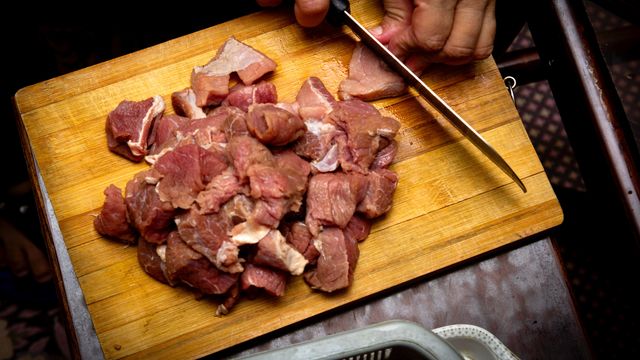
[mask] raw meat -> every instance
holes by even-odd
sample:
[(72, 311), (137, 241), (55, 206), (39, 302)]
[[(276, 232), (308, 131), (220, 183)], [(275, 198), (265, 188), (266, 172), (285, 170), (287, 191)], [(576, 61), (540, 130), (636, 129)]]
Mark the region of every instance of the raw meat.
[(196, 209), (192, 208), (189, 212), (177, 216), (175, 220), (181, 238), (193, 249), (203, 255), (220, 270), (231, 273), (236, 273), (241, 272), (243, 268), (238, 256), (239, 252), (237, 245), (233, 244), (229, 235), (231, 228), (231, 220), (223, 213), (217, 213), (205, 215), (199, 213)]
[(191, 88), (186, 88), (184, 90), (172, 93), (171, 99), (172, 101), (172, 105), (176, 114), (184, 116), (188, 118), (194, 119), (198, 119), (206, 117), (206, 115), (202, 109), (202, 108), (196, 105), (196, 96), (194, 92)]
[(247, 113), (251, 104), (277, 103), (277, 92), (275, 86), (269, 82), (263, 81), (254, 85), (246, 86), (242, 84), (238, 84), (231, 88), (230, 93), (223, 102), (222, 105), (234, 106)]
[(286, 287), (287, 275), (285, 272), (271, 268), (249, 263), (241, 276), (241, 287), (243, 290), (247, 290), (253, 287), (261, 289), (274, 296), (283, 296)]
[(177, 232), (174, 232), (169, 236), (166, 251), (166, 266), (168, 277), (175, 281), (179, 280), (188, 285), (199, 290), (205, 294), (223, 294), (230, 290), (238, 281), (238, 274), (230, 274), (219, 270), (208, 261), (207, 259), (184, 243)]
[(123, 100), (115, 109), (109, 113), (106, 123), (106, 130), (108, 145), (110, 150), (133, 161), (140, 161), (147, 153), (147, 141), (153, 122), (163, 114), (165, 107), (162, 97), (157, 96), (138, 102)]
[(251, 106), (247, 115), (247, 127), (252, 135), (256, 137), (262, 144), (277, 146), (282, 146), (294, 141), (304, 134), (305, 130), (305, 124), (298, 116), (271, 104), (256, 104)]
[(293, 275), (301, 275), (308, 262), (302, 254), (286, 242), (286, 240), (278, 230), (271, 230), (268, 234), (259, 241), (256, 254), (253, 260), (255, 264), (260, 264), (270, 266), (281, 270), (290, 272)]
[(303, 84), (297, 95), (296, 100), (299, 108), (298, 113), (303, 120), (312, 119), (321, 120), (332, 111), (337, 102), (333, 96), (328, 91), (319, 78), (315, 77), (309, 77)]
[(357, 211), (369, 218), (375, 218), (385, 213), (390, 210), (392, 201), (392, 194), (394, 193), (398, 180), (397, 175), (392, 171), (385, 169), (378, 169), (370, 172), (367, 176), (366, 194), (360, 203), (358, 204)]
[(137, 255), (138, 261), (144, 271), (153, 278), (162, 283), (170, 284), (168, 279), (165, 273), (166, 269), (164, 259), (157, 253), (166, 251), (166, 245), (158, 245), (150, 243), (144, 240), (140, 240), (137, 249)]
[(345, 236), (341, 229), (333, 227), (329, 227), (324, 229), (318, 236), (314, 243), (320, 254), (315, 268), (305, 273), (304, 278), (312, 288), (327, 292), (331, 292), (348, 287), (353, 280), (353, 274), (359, 255), (359, 251), (357, 241), (351, 237)]
[(136, 242), (137, 236), (134, 229), (129, 225), (127, 215), (127, 209), (122, 194), (121, 189), (112, 184), (104, 190), (105, 200), (101, 212), (94, 220), (94, 226), (97, 232), (102, 235), (120, 240), (132, 244)]
[[(286, 237), (286, 241), (295, 249), (304, 256), (310, 264), (315, 264), (317, 258), (319, 254), (313, 243), (313, 238), (305, 223), (298, 221), (293, 223), (284, 225), (281, 232)], [(350, 226), (351, 222), (346, 226)]]
[(309, 182), (309, 188), (307, 194), (306, 203), (307, 211), (305, 221), (311, 234), (315, 236), (319, 234), (321, 225), (337, 226), (341, 228), (345, 227), (352, 217), (356, 209), (357, 204), (364, 198), (366, 189), (366, 177), (356, 173), (344, 174), (346, 173), (324, 173), (314, 175)]
[(229, 81), (231, 73), (236, 72), (245, 85), (250, 85), (265, 74), (276, 69), (276, 64), (265, 55), (249, 46), (231, 37), (225, 43), (219, 50), (215, 57), (207, 64), (203, 66), (196, 66), (193, 70), (191, 78), (191, 87), (194, 91), (196, 96), (196, 105), (200, 107), (220, 104), (229, 92)]
[(268, 166), (273, 165), (275, 161), (272, 154), (267, 147), (251, 136), (234, 136), (229, 142), (227, 146), (228, 155), (232, 161), (237, 176), (243, 183), (247, 178), (247, 172), (250, 167), (255, 164), (259, 164)]
[(154, 122), (149, 139), (149, 154), (155, 154), (160, 152), (166, 142), (176, 137), (178, 129), (188, 123), (189, 119), (178, 115), (173, 114), (164, 116)]
[(153, 174), (153, 170), (148, 170), (136, 174), (134, 178), (127, 183), (125, 191), (125, 203), (127, 207), (127, 212), (130, 223), (140, 234), (147, 242), (158, 244), (164, 243), (169, 234), (173, 229), (173, 221), (175, 213), (173, 206), (170, 203), (161, 201), (155, 189), (155, 185), (156, 178)]
[(389, 97), (395, 97), (404, 94), (406, 90), (406, 86), (401, 76), (393, 71), (373, 52), (361, 43), (358, 43), (353, 52), (349, 66), (349, 74), (348, 78), (342, 81), (339, 86), (338, 96), (342, 100), (348, 100), (353, 98), (357, 98), (369, 101)]

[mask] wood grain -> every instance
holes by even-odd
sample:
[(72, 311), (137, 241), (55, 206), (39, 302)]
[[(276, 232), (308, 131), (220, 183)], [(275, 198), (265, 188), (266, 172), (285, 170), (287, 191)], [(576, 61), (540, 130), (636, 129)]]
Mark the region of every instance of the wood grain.
[[(301, 29), (283, 9), (249, 15), (139, 52), (22, 89), (15, 95), (15, 102), (50, 197), (106, 358), (142, 357), (191, 358), (209, 354), (490, 251), (559, 224), (564, 217), (555, 196), (492, 59), (460, 67), (435, 66), (423, 78), (466, 119), (498, 150), (524, 181), (529, 191), (525, 194), (429, 106), (412, 91), (409, 95), (375, 102), (376, 107), (400, 120), (399, 151), (393, 167), (400, 179), (392, 211), (374, 224), (371, 236), (361, 245), (361, 255), (352, 288), (330, 296), (311, 291), (299, 277), (291, 281), (282, 299), (260, 298), (241, 302), (227, 317), (215, 317), (215, 300), (196, 301), (188, 291), (167, 287), (146, 276), (137, 264), (135, 249), (102, 239), (92, 228), (93, 217), (102, 205), (104, 188), (111, 183), (121, 186), (147, 165), (131, 163), (107, 151), (104, 124), (107, 114), (123, 99), (140, 100), (159, 93), (168, 101), (172, 92), (188, 86), (191, 67), (205, 63), (231, 34), (266, 53), (278, 63), (278, 70), (268, 78), (275, 83), (281, 101), (292, 101), (304, 78), (318, 75), (333, 94), (346, 74), (353, 41), (348, 31), (325, 26), (313, 31)], [(353, 14), (369, 27), (380, 21), (383, 11), (378, 1), (352, 1)]]

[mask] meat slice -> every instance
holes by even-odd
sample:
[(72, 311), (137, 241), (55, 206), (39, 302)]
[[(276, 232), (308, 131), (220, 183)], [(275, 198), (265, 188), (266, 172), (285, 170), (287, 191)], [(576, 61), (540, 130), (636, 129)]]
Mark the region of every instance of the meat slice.
[(168, 239), (166, 251), (166, 267), (169, 278), (175, 280), (179, 280), (188, 285), (199, 290), (205, 294), (223, 294), (232, 289), (238, 280), (239, 274), (230, 274), (219, 270), (204, 257), (199, 253), (190, 248), (181, 238), (177, 232), (172, 232)]
[(175, 114), (162, 116), (162, 117), (154, 122), (149, 138), (149, 154), (157, 154), (164, 146), (164, 144), (173, 139), (176, 138), (178, 129), (188, 123), (189, 119)]
[(301, 275), (305, 267), (308, 262), (302, 254), (286, 242), (285, 238), (279, 231), (274, 229), (259, 241), (256, 254), (252, 261), (256, 264), (266, 265), (289, 272), (293, 275)]
[(317, 236), (320, 231), (320, 225), (336, 226), (343, 228), (347, 225), (354, 213), (357, 205), (364, 197), (366, 189), (366, 180), (365, 176), (355, 173), (346, 174), (344, 173), (324, 173), (314, 175), (310, 180), (306, 200), (306, 205), (307, 211), (305, 221), (311, 234)]
[(351, 237), (345, 236), (341, 229), (333, 227), (329, 227), (324, 229), (318, 236), (314, 243), (320, 254), (315, 268), (305, 273), (304, 277), (311, 288), (327, 292), (331, 292), (348, 287), (353, 282), (353, 275), (359, 255), (359, 251), (357, 241)]
[(272, 154), (267, 147), (251, 136), (236, 136), (231, 138), (227, 147), (228, 154), (233, 163), (238, 178), (243, 182), (247, 179), (247, 172), (250, 167), (255, 164), (270, 165), (274, 165), (275, 161)]
[(173, 220), (175, 213), (173, 206), (170, 203), (161, 201), (155, 189), (155, 184), (158, 176), (153, 174), (153, 170), (148, 170), (136, 174), (134, 178), (127, 183), (125, 191), (125, 202), (130, 223), (140, 234), (145, 240), (151, 243), (158, 244), (164, 243), (168, 235), (173, 229)]
[(206, 117), (206, 115), (202, 108), (196, 105), (196, 96), (194, 91), (190, 88), (185, 88), (184, 90), (172, 93), (171, 99), (173, 108), (176, 114), (192, 119), (198, 119)]
[(168, 284), (170, 283), (165, 273), (166, 269), (164, 259), (158, 254), (166, 251), (166, 245), (158, 245), (142, 240), (138, 242), (137, 255), (138, 261), (144, 271), (153, 278), (160, 282)]
[(255, 104), (250, 107), (246, 120), (247, 122), (247, 127), (251, 134), (264, 144), (278, 146), (282, 146), (294, 141), (304, 134), (305, 130), (305, 124), (297, 115), (293, 114), (286, 110), (279, 108), (272, 104)]
[(286, 224), (281, 227), (281, 232), (286, 238), (287, 243), (291, 245), (295, 249), (304, 256), (310, 264), (315, 264), (317, 258), (319, 254), (313, 243), (313, 237), (304, 222), (297, 221), (292, 223)]
[(136, 242), (137, 236), (134, 229), (129, 225), (126, 205), (122, 196), (121, 189), (111, 183), (104, 191), (105, 199), (103, 206), (99, 215), (94, 220), (94, 227), (99, 234), (126, 242), (132, 244)]
[(241, 276), (241, 288), (246, 291), (252, 288), (262, 289), (272, 296), (280, 296), (284, 295), (288, 275), (285, 272), (267, 267), (249, 263)]
[(277, 92), (275, 87), (271, 82), (263, 81), (257, 84), (247, 86), (242, 84), (238, 84), (231, 88), (230, 92), (222, 104), (224, 105), (233, 106), (238, 108), (245, 112), (249, 110), (250, 105), (255, 104), (260, 104), (269, 103), (273, 104), (277, 103)]
[(348, 100), (354, 98), (369, 101), (389, 97), (394, 97), (404, 94), (406, 90), (406, 86), (401, 76), (390, 69), (385, 62), (364, 45), (358, 42), (353, 52), (349, 66), (349, 77), (339, 84), (338, 97), (342, 100)]
[(299, 107), (298, 113), (303, 120), (312, 119), (320, 120), (332, 111), (337, 102), (321, 81), (321, 80), (316, 77), (309, 77), (303, 84), (296, 97), (296, 101)]
[(205, 184), (214, 177), (218, 175), (228, 167), (227, 160), (224, 154), (216, 151), (212, 152), (204, 149), (194, 144), (188, 144), (177, 148), (165, 154), (156, 161), (154, 168), (160, 175), (160, 179), (157, 186), (157, 190), (161, 200), (170, 202), (176, 208), (188, 209), (201, 191), (205, 189)]
[(225, 43), (218, 51), (215, 57), (207, 64), (203, 66), (196, 66), (192, 73), (191, 84), (196, 96), (196, 105), (200, 107), (219, 104), (229, 93), (229, 79), (231, 73), (236, 72), (245, 85), (250, 85), (265, 74), (276, 69), (276, 63), (262, 53), (247, 45), (231, 37)]
[(192, 208), (189, 212), (177, 216), (175, 220), (181, 238), (193, 249), (203, 255), (220, 270), (231, 273), (241, 272), (243, 269), (239, 256), (239, 250), (237, 246), (231, 242), (229, 234), (231, 227), (231, 220), (223, 213), (216, 213), (204, 215), (199, 213), (196, 209)]
[(366, 172), (375, 160), (379, 152), (390, 144), (400, 127), (399, 122), (393, 118), (383, 116), (370, 104), (357, 100), (341, 101), (336, 108), (329, 116), (335, 124), (346, 132), (346, 142), (341, 142), (337, 139), (338, 144), (343, 148), (338, 151), (346, 156), (341, 157), (341, 166), (344, 170)]
[(114, 152), (133, 161), (140, 161), (147, 153), (148, 138), (153, 122), (163, 114), (165, 107), (164, 101), (161, 96), (157, 96), (138, 102), (125, 100), (120, 103), (114, 110), (109, 113), (106, 122), (106, 132), (109, 149)]
[(393, 194), (397, 186), (398, 179), (395, 173), (386, 169), (379, 169), (370, 172), (367, 176), (366, 194), (361, 202), (357, 205), (357, 211), (369, 218), (375, 218), (385, 213), (391, 209)]

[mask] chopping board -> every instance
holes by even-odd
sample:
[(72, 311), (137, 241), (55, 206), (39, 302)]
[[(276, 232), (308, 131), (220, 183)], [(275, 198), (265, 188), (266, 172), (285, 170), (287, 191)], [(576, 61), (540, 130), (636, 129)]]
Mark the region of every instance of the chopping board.
[[(411, 90), (406, 96), (373, 102), (384, 113), (398, 119), (402, 126), (398, 135), (399, 149), (392, 168), (400, 177), (390, 213), (375, 222), (368, 240), (360, 244), (361, 253), (352, 287), (331, 295), (311, 291), (300, 277), (290, 280), (284, 298), (243, 299), (226, 317), (215, 317), (216, 301), (194, 299), (192, 292), (158, 283), (143, 272), (137, 262), (136, 249), (100, 237), (91, 225), (104, 200), (103, 190), (112, 183), (122, 188), (136, 173), (146, 168), (147, 164), (134, 164), (108, 151), (104, 127), (107, 114), (123, 99), (141, 100), (160, 93), (169, 105), (171, 92), (187, 88), (193, 66), (206, 64), (229, 36), (234, 36), (276, 60), (278, 67), (267, 79), (277, 86), (279, 101), (292, 101), (305, 78), (317, 75), (334, 95), (341, 80), (345, 78), (355, 37), (347, 30), (325, 26), (312, 30), (300, 28), (286, 8), (252, 14), (110, 61), (21, 89), (14, 98), (30, 151), (35, 157), (104, 353), (107, 358), (147, 357), (158, 358), (193, 358), (212, 353), (470, 259), (562, 223), (562, 211), (492, 58), (460, 67), (432, 66), (422, 79), (486, 138), (522, 178), (529, 192), (525, 193), (456, 131), (446, 120)], [(352, 13), (367, 27), (377, 26), (384, 12), (379, 1), (352, 1)]]

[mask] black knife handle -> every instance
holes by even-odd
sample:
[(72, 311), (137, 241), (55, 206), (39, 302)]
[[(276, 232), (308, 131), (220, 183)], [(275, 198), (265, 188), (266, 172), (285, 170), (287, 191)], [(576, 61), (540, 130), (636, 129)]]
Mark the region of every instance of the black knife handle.
[(350, 4), (348, 0), (330, 0), (330, 7), (327, 16), (327, 21), (331, 24), (335, 26), (342, 25), (343, 21), (344, 12), (350, 12)]

